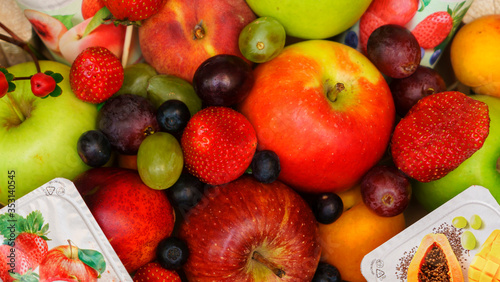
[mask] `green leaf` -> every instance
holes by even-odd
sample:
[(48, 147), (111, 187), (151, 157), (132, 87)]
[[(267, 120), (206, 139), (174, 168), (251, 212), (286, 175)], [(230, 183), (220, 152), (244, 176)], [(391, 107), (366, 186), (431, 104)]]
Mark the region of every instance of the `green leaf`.
[(106, 261), (105, 263), (104, 257), (99, 251), (88, 249), (78, 249), (78, 255), (79, 259), (87, 265), (91, 267), (96, 270), (99, 274), (99, 276), (105, 271), (106, 267)]
[(89, 23), (86, 28), (82, 36), (83, 37), (91, 33), (91, 32), (102, 24), (106, 23), (106, 21), (110, 19), (111, 13), (108, 8), (104, 6), (104, 7), (97, 11), (95, 15), (94, 15)]
[(8, 244), (12, 241), (18, 236), (21, 231), (25, 221), (25, 218), (16, 213), (5, 213), (0, 215), (0, 233), (4, 238), (3, 244)]
[(48, 70), (44, 72), (45, 74), (51, 76), (54, 72), (50, 70)]
[[(74, 14), (72, 15), (57, 15), (51, 16), (59, 20), (68, 30), (72, 28), (74, 25), (72, 21)], [(42, 1), (44, 0), (40, 0)]]
[(48, 94), (52, 97), (57, 97), (61, 95), (62, 93), (62, 88), (61, 90), (60, 86), (56, 85), (55, 90)]
[(418, 11), (420, 12), (423, 11), (426, 6), (428, 6), (431, 0), (420, 0), (420, 5), (421, 3), (420, 7), (421, 6)]
[(60, 73), (54, 73), (50, 75), (56, 82), (56, 83), (60, 83), (64, 78)]
[(10, 82), (8, 83), (9, 87), (8, 88), (8, 92), (12, 92), (16, 89), (16, 85), (12, 82)]

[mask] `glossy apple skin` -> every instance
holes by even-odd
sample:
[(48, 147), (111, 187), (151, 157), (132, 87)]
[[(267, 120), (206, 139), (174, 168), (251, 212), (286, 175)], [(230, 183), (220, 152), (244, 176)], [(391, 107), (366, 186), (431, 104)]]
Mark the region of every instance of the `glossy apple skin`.
[[(258, 141), (258, 150), (270, 150), (278, 154), (281, 166), (280, 180), (292, 187), (305, 192), (339, 192), (352, 187), (374, 165), (381, 159), (388, 145), (395, 120), (395, 107), (388, 85), (381, 74), (369, 60), (359, 52), (343, 44), (324, 40), (309, 40), (290, 45), (276, 58), (255, 68), (255, 82), (251, 92), (238, 108), (248, 119), (256, 129)], [(333, 99), (328, 98), (326, 89), (330, 89), (340, 82), (346, 87)]]
[(165, 193), (148, 187), (142, 182), (137, 171), (133, 170), (113, 167), (102, 167), (89, 170), (75, 178), (74, 183), (101, 228), (128, 272), (133, 272), (146, 263), (152, 261), (155, 257), (156, 247), (160, 241), (171, 234), (173, 230), (175, 219), (174, 211)]
[[(139, 42), (145, 61), (153, 66), (159, 73), (174, 75), (191, 82), (194, 74), (199, 65), (208, 58), (217, 54), (227, 54), (236, 55), (244, 58), (239, 49), (238, 42), (240, 30), (257, 17), (243, 0), (193, 0), (189, 1), (175, 0), (169, 0), (157, 14), (144, 21), (139, 31)], [(194, 38), (194, 29), (201, 22), (206, 35), (201, 39)]]
[(499, 163), (500, 153), (500, 98), (484, 95), (472, 95), (471, 97), (477, 100), (484, 102), (488, 105), (490, 120), (490, 126), (489, 133), (482, 147), (477, 151), (468, 159), (464, 161), (461, 165), (441, 179), (425, 183), (420, 182), (413, 180), (412, 185), (414, 195), (418, 202), (426, 209), (430, 211), (435, 209), (472, 185), (479, 185), (489, 189), (493, 196), (500, 202), (500, 171)]
[(334, 36), (346, 30), (357, 22), (373, 0), (340, 0), (332, 1), (328, 0), (312, 1), (282, 0), (246, 0), (248, 4), (257, 15), (262, 16), (270, 16), (275, 18), (282, 23), (285, 28), (287, 35), (307, 39), (323, 39)]
[(62, 245), (54, 248), (49, 251), (39, 267), (40, 282), (51, 281), (56, 281), (59, 279), (66, 281), (66, 279), (75, 278), (83, 282), (92, 282), (97, 281), (98, 273), (97, 271), (84, 263), (78, 258), (78, 247), (67, 245)]
[[(15, 197), (19, 198), (51, 180), (57, 177), (63, 177), (72, 180), (75, 176), (90, 168), (81, 159), (77, 152), (77, 139), (86, 131), (96, 129), (97, 106), (82, 101), (75, 97), (69, 85), (69, 67), (58, 62), (41, 61), (40, 64), (42, 72), (49, 70), (62, 74), (64, 79), (59, 85), (63, 91), (59, 97), (50, 97), (43, 99), (35, 97), (31, 91), (30, 80), (16, 81), (17, 89), (10, 94), (15, 102), (23, 101), (23, 105), (33, 108), (29, 117), (19, 125), (7, 129), (4, 125), (7, 120), (11, 120), (16, 116), (11, 109), (8, 95), (0, 99), (0, 171), (5, 172), (0, 174), (0, 204), (7, 204), (9, 193), (7, 185), (9, 179), (7, 171), (14, 171), (15, 191)], [(16, 65), (9, 68), (9, 72), (19, 77), (32, 75), (37, 72), (35, 66), (32, 62)]]
[[(319, 261), (320, 251), (316, 221), (309, 207), (303, 199), (289, 187), (278, 181), (268, 184), (261, 183), (247, 175), (227, 184), (206, 189), (205, 196), (188, 214), (180, 226), (179, 236), (186, 241), (191, 254), (183, 268), (190, 281), (311, 281)], [(278, 265), (283, 266), (285, 274), (281, 279), (261, 264), (251, 258), (254, 251), (257, 251)]]

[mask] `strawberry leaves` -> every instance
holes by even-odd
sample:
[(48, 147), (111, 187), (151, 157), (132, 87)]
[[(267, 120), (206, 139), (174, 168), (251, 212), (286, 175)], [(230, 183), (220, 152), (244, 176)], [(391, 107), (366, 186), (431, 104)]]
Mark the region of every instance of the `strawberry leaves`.
[(31, 233), (39, 236), (46, 241), (51, 239), (46, 237), (49, 231), (49, 223), (44, 224), (44, 220), (43, 216), (39, 210), (33, 211), (25, 217), (15, 213), (5, 213), (0, 215), (0, 234), (5, 238), (3, 244), (9, 244), (16, 239), (18, 235), (24, 232)]
[(442, 178), (457, 167), (474, 153), (481, 148), (489, 132), (489, 113), (488, 106), (484, 103), (473, 99), (458, 91), (447, 91), (425, 97), (418, 102), (399, 123), (396, 127), (391, 142), (391, 151), (395, 165), (409, 176), (421, 182), (428, 182)]

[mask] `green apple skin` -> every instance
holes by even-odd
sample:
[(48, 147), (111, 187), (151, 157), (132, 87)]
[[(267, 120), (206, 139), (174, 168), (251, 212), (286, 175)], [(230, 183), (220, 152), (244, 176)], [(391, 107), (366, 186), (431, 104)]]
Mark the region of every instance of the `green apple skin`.
[(254, 12), (259, 16), (269, 16), (278, 20), (285, 28), (287, 35), (304, 39), (323, 39), (337, 35), (346, 30), (357, 22), (373, 0), (318, 0), (314, 1), (294, 0), (269, 0), (265, 1), (259, 0), (246, 0), (247, 3)]
[[(63, 81), (59, 84), (63, 91), (59, 97), (36, 98), (32, 93), (29, 80), (23, 80), (15, 81), (17, 87), (14, 92), (9, 93), (12, 100), (22, 108), (26, 119), (16, 126), (8, 126), (15, 120), (20, 121), (12, 110), (10, 96), (4, 96), (0, 101), (0, 204), (6, 205), (12, 202), (13, 197), (19, 198), (56, 177), (71, 179), (89, 168), (80, 158), (77, 152), (77, 140), (83, 132), (96, 128), (97, 109), (95, 105), (81, 101), (72, 93), (69, 81), (69, 66), (51, 61), (40, 61), (41, 71), (50, 70), (59, 73), (64, 77)], [(13, 66), (7, 69), (17, 77), (28, 76), (36, 73), (36, 67), (31, 61)], [(31, 113), (26, 114), (29, 108)]]
[(484, 102), (488, 105), (490, 120), (490, 129), (489, 134), (484, 143), (483, 146), (457, 168), (441, 179), (425, 183), (413, 180), (412, 186), (414, 194), (418, 202), (428, 211), (432, 211), (472, 185), (479, 185), (488, 188), (497, 201), (500, 203), (500, 171), (496, 170), (497, 162), (500, 156), (500, 99), (492, 96), (480, 95), (472, 95), (471, 97), (477, 100)]

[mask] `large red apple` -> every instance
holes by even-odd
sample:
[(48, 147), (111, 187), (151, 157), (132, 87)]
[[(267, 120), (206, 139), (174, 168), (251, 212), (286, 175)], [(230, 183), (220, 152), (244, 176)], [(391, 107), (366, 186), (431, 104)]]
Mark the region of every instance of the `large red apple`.
[(155, 190), (148, 187), (142, 182), (137, 171), (128, 169), (109, 167), (102, 167), (89, 170), (81, 174), (74, 179), (74, 184), (82, 195), (85, 202), (128, 272), (132, 272), (146, 263), (155, 259), (156, 247), (160, 241), (172, 233), (175, 219), (174, 211), (164, 191)]
[(73, 278), (78, 281), (87, 282), (92, 282), (96, 281), (100, 274), (97, 270), (83, 262), (79, 257), (79, 248), (73, 245), (70, 244), (66, 245), (61, 245), (51, 249), (44, 258), (39, 267), (40, 282), (55, 281), (73, 281), (71, 280), (65, 280)]
[(180, 226), (179, 236), (186, 241), (191, 254), (183, 268), (189, 281), (311, 281), (319, 261), (320, 253), (317, 224), (312, 211), (303, 199), (293, 190), (279, 181), (268, 184), (261, 183), (249, 176), (244, 176), (227, 184), (208, 188), (203, 199), (189, 212)]
[(144, 21), (139, 29), (139, 40), (144, 59), (160, 73), (174, 75), (191, 82), (194, 73), (200, 64), (210, 57), (219, 54), (227, 54), (236, 55), (244, 58), (239, 49), (238, 42), (240, 30), (257, 17), (244, 0), (192, 0), (188, 1), (178, 0), (168, 0), (158, 13)]
[(379, 161), (386, 151), (395, 120), (395, 109), (390, 90), (384, 78), (374, 65), (361, 53), (348, 46), (335, 42), (324, 40), (310, 40), (288, 45), (278, 57), (257, 67), (255, 71), (255, 84), (248, 96), (238, 108), (248, 119), (256, 129), (258, 140), (258, 150), (271, 150), (278, 154), (281, 165), (280, 180), (294, 188), (308, 192), (343, 191), (356, 184), (365, 172)]

